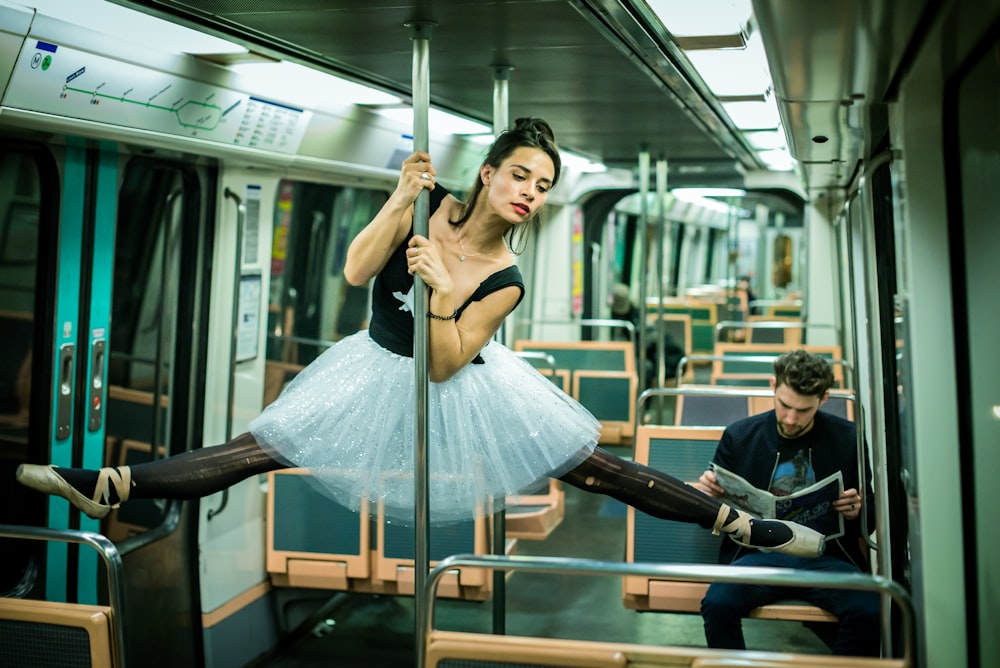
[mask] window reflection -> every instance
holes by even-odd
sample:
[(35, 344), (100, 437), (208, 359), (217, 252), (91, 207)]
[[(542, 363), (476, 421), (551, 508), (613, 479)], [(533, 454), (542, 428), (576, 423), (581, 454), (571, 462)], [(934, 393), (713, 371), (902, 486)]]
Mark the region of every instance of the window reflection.
[(276, 204), (272, 244), (270, 289), (268, 315), (268, 338), (264, 404), (268, 404), (275, 399), (288, 381), (333, 343), (368, 326), (370, 290), (368, 286), (350, 286), (342, 276), (348, 245), (360, 230), (373, 218), (388, 196), (387, 192), (288, 180), (280, 183)]

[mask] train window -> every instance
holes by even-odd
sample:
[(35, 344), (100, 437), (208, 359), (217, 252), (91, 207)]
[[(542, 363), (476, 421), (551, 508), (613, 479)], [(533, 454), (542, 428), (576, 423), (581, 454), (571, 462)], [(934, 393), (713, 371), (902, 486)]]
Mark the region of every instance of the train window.
[[(201, 203), (200, 185), (193, 169), (184, 164), (139, 158), (128, 163), (123, 174), (119, 194), (113, 275), (112, 326), (110, 331), (108, 437), (160, 444), (169, 443), (169, 426), (174, 374), (179, 372), (177, 356), (190, 348), (191, 342), (178, 340), (179, 309), (191, 300), (183, 298), (187, 285), (193, 281), (189, 261), (183, 260), (192, 230), (197, 230)], [(120, 389), (128, 400), (118, 400)]]
[[(4, 137), (0, 144), (0, 323), (4, 353), (0, 358), (0, 473), (12, 480), (15, 467), (24, 461), (45, 461), (48, 455), (48, 413), (42, 404), (48, 387), (44, 380), (48, 374), (51, 357), (41, 342), (52, 328), (52, 315), (45, 298), (38, 294), (47, 290), (44, 277), (52, 275), (56, 250), (53, 239), (59, 204), (58, 174), (51, 154), (41, 146)], [(25, 596), (34, 584), (38, 564), (44, 560), (44, 546), (34, 541), (25, 542), (0, 539), (0, 590), (14, 596)], [(6, 503), (0, 507), (0, 524), (45, 526), (45, 508), (27, 488), (13, 484), (5, 493)]]
[(774, 250), (772, 270), (772, 283), (777, 288), (786, 288), (792, 280), (792, 241), (790, 237), (786, 235), (778, 235), (774, 241)]
[(0, 442), (3, 446), (26, 445), (32, 381), (32, 356), (35, 333), (35, 303), (39, 240), (42, 182), (36, 156), (31, 151), (4, 150), (0, 154), (0, 325), (4, 333), (5, 354), (0, 365)]
[(388, 192), (289, 180), (280, 183), (275, 213), (272, 248), (268, 322), (267, 370), (265, 403), (272, 401), (285, 383), (331, 344), (366, 327), (369, 314), (369, 288), (351, 286), (342, 277), (347, 248), (355, 236), (374, 216), (387, 199)]

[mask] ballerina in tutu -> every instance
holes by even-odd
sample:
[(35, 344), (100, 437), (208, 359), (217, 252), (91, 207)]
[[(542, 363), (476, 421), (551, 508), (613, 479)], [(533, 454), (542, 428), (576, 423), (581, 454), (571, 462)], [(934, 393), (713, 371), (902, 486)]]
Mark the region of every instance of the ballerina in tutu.
[[(696, 523), (748, 546), (811, 557), (823, 552), (823, 536), (797, 523), (755, 519), (663, 473), (617, 457), (597, 447), (600, 423), (585, 409), (503, 345), (490, 339), (524, 296), (524, 286), (513, 255), (559, 177), (562, 162), (549, 124), (529, 117), (497, 137), (480, 168), (466, 204), (435, 184), (435, 170), (427, 153), (415, 152), (403, 162), (397, 187), (381, 210), (350, 244), (344, 271), (347, 282), (360, 287), (375, 277), (370, 328), (343, 339), (318, 357), (249, 426), (249, 432), (228, 442), (145, 464), (91, 470), (22, 464), (16, 478), (30, 488), (64, 497), (90, 517), (100, 518), (129, 498), (193, 499), (215, 493), (250, 476), (288, 467), (306, 467), (321, 490), (341, 504), (358, 511), (363, 499), (383, 502), (388, 518), (403, 523), (413, 519), (415, 381), (413, 359), (413, 317), (429, 318), (428, 473), (431, 523), (468, 519), (486, 503), (497, 504), (545, 477), (555, 477), (581, 489), (606, 494), (661, 519)], [(428, 237), (413, 234), (413, 202), (424, 189), (431, 191)], [(421, 277), (430, 290), (427, 313), (413, 314), (414, 273)]]

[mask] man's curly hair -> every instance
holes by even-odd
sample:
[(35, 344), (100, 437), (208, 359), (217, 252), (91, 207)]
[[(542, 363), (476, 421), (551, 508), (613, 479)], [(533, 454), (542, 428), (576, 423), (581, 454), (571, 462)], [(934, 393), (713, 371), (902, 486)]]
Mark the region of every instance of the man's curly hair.
[(817, 396), (822, 397), (834, 383), (834, 376), (830, 364), (819, 356), (801, 349), (785, 353), (775, 359), (774, 366), (776, 387), (784, 384), (797, 393), (806, 396)]

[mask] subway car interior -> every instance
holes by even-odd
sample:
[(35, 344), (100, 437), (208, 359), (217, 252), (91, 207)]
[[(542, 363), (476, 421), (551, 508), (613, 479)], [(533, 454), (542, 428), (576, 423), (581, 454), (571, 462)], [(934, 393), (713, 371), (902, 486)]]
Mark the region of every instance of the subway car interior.
[[(1000, 0), (698, 0), (0, 0), (0, 666), (87, 666), (532, 668), (919, 667), (1000, 665), (1000, 567), (991, 488), (1000, 465), (1000, 314), (992, 291), (999, 285), (1000, 133)], [(858, 471), (870, 470), (873, 488), (859, 546), (868, 560), (855, 575), (732, 567), (718, 563), (721, 537), (693, 524), (654, 519), (620, 501), (547, 478), (458, 524), (394, 524), (376, 497), (355, 513), (316, 490), (305, 468), (271, 470), (199, 499), (133, 499), (98, 519), (14, 480), (21, 464), (92, 469), (150, 463), (234, 439), (319, 355), (370, 325), (373, 284), (353, 285), (343, 276), (348, 247), (391, 198), (407, 155), (424, 150), (432, 158), (438, 184), (461, 199), (469, 193), (493, 139), (524, 116), (545, 119), (559, 146), (563, 172), (515, 257), (526, 295), (494, 336), (600, 421), (600, 448), (691, 483), (705, 470), (728, 424), (776, 408), (772, 363), (782, 353), (803, 348), (829, 361), (836, 380), (823, 407), (856, 427)], [(707, 586), (716, 581), (789, 587), (789, 600), (756, 608), (743, 621), (747, 650), (708, 647), (700, 605)], [(879, 597), (879, 655), (836, 656), (837, 615), (794, 597), (805, 587), (872, 591)]]

